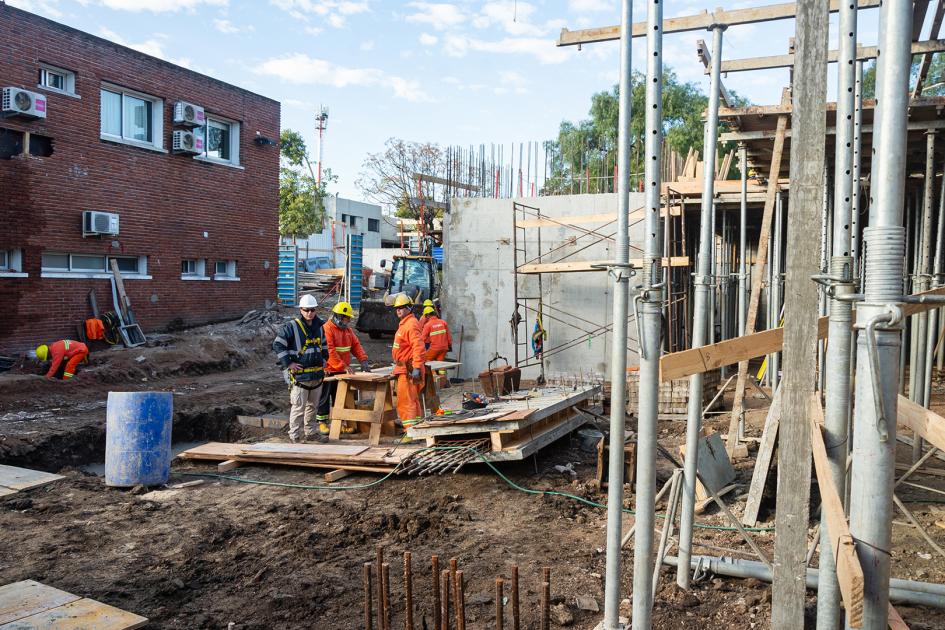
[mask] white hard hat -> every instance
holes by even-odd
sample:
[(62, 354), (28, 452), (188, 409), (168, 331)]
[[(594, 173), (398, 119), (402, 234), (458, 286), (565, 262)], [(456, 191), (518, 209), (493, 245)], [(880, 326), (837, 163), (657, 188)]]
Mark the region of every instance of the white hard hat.
[(304, 294), (299, 302), (299, 308), (313, 308), (317, 307), (317, 301), (313, 295), (309, 294)]

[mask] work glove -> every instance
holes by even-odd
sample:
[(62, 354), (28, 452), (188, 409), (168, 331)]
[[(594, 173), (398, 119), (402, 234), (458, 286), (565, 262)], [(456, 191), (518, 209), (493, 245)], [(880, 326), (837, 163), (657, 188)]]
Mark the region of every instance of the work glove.
[(369, 372), (371, 368), (369, 362), (366, 360), (360, 362), (361, 367), (362, 371), (367, 372)]
[(451, 344), (448, 347), (448, 352), (450, 352), (450, 354), (453, 350), (453, 348)]
[(411, 374), (412, 381), (413, 380), (418, 382), (421, 378), (421, 370), (418, 368), (414, 368)]

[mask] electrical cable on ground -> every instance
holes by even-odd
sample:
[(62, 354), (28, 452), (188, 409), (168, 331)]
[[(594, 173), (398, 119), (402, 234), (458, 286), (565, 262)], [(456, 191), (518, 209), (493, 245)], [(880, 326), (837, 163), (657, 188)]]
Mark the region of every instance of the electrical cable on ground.
[[(332, 491), (361, 490), (368, 489), (379, 485), (398, 473), (396, 468), (382, 477), (369, 483), (349, 485), (311, 485), (249, 479), (235, 476), (216, 473), (210, 473), (176, 472), (177, 476), (208, 477), (228, 480), (241, 483), (310, 490), (328, 490)], [(606, 505), (573, 494), (552, 490), (537, 490), (523, 487), (506, 477), (492, 462), (488, 461), (482, 453), (475, 451), (476, 457), (488, 466), (501, 480), (514, 489), (526, 494), (539, 495), (558, 496), (575, 501), (597, 509), (606, 509)], [(453, 450), (475, 450), (468, 447), (433, 446), (417, 450), (417, 454), (428, 451)], [(722, 531), (739, 531), (734, 527), (696, 523), (695, 528)], [(745, 527), (744, 531), (755, 532), (769, 532), (774, 531), (774, 527)], [(634, 511), (628, 508), (621, 508), (624, 513), (634, 515)], [(665, 515), (658, 515), (659, 518), (665, 518)]]

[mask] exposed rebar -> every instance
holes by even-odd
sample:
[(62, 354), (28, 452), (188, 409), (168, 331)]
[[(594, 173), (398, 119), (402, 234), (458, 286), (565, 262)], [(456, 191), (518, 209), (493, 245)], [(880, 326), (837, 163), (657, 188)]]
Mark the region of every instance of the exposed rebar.
[(364, 601), (364, 624), (365, 630), (372, 630), (372, 625), (373, 617), (372, 606), (373, 588), (371, 583), (372, 569), (372, 563), (368, 562), (363, 564), (362, 579), (363, 579)]
[(405, 630), (414, 630), (413, 615), (413, 587), (412, 564), (412, 557), (411, 552), (407, 551), (404, 554), (404, 581), (405, 603), (405, 617), (404, 626)]
[(504, 630), (504, 603), (503, 598), (504, 582), (502, 578), (496, 578), (495, 589), (495, 626), (496, 630)]

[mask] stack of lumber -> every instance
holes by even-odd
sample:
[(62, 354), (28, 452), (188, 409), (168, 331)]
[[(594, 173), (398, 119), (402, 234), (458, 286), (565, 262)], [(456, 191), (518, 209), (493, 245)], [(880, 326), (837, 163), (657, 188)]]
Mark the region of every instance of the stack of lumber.
[(590, 399), (601, 391), (596, 385), (575, 388), (563, 387), (548, 387), (532, 393), (521, 392), (517, 395), (491, 404), (479, 415), (462, 415), (430, 418), (406, 430), (408, 437), (425, 440), (428, 446), (448, 444), (456, 440), (466, 440), (474, 436), (488, 434), (492, 450), (485, 456), (487, 460), (496, 461), (521, 460), (574, 430), (587, 421), (578, 410), (587, 406)]
[(300, 288), (307, 289), (313, 289), (317, 291), (327, 291), (333, 288), (343, 279), (344, 273), (344, 268), (338, 269), (324, 269), (317, 272), (298, 272), (298, 283)]
[(389, 447), (358, 444), (295, 444), (266, 442), (243, 444), (210, 442), (180, 453), (179, 457), (188, 460), (207, 460), (239, 464), (254, 463), (387, 473), (392, 471), (416, 451), (418, 447), (406, 446)]

